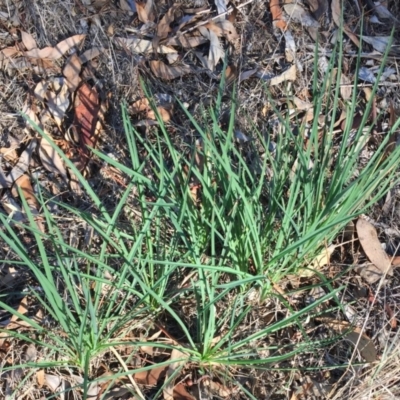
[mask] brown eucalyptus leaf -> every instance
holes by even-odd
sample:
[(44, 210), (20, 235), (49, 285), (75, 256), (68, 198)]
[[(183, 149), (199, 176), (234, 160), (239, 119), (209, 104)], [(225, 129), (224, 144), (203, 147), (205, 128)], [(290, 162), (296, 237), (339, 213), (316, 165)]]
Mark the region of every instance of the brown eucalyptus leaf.
[(283, 6), (286, 13), (289, 15), (290, 19), (303, 25), (307, 27), (313, 27), (318, 28), (319, 24), (301, 4), (296, 2), (297, 3), (287, 3)]
[(327, 12), (328, 8), (328, 0), (305, 0), (305, 1), (308, 5), (310, 9), (310, 10), (316, 19), (319, 20), (321, 16)]
[(57, 174), (61, 175), (65, 182), (68, 182), (68, 178), (67, 173), (62, 160), (58, 153), (54, 149), (48, 141), (44, 138), (42, 138), (40, 144), (39, 151), (39, 155), (43, 165), (48, 171)]
[(170, 46), (179, 46), (185, 48), (194, 48), (207, 42), (207, 38), (206, 38), (202, 36), (198, 36), (180, 35), (181, 36), (174, 37), (168, 40), (167, 40), (166, 44)]
[(34, 58), (56, 60), (61, 57), (72, 48), (80, 43), (86, 36), (84, 33), (80, 35), (75, 35), (68, 38), (60, 42), (54, 47), (46, 47), (42, 49), (33, 49), (24, 53), (25, 56), (29, 58)]
[(134, 0), (134, 2), (136, 6), (136, 12), (137, 10), (139, 20), (144, 23), (153, 22), (155, 18), (154, 12), (153, 9), (153, 0)]
[(37, 210), (39, 209), (39, 204), (37, 201), (36, 197), (35, 197), (33, 188), (31, 184), (29, 176), (25, 174), (23, 174), (15, 181), (15, 185), (19, 187), (26, 200), (28, 204), (28, 205)]
[(351, 84), (350, 86), (351, 81), (343, 72), (340, 77), (341, 81), (340, 93), (343, 100), (348, 100), (351, 98), (352, 94), (352, 89)]
[(173, 4), (168, 10), (161, 20), (159, 22), (157, 26), (157, 32), (156, 30), (157, 36), (156, 35), (157, 41), (158, 45), (158, 41), (167, 38), (172, 29), (171, 29), (170, 25), (175, 21), (177, 11), (181, 8), (181, 4)]
[(332, 17), (335, 23), (338, 28), (343, 28), (343, 30), (346, 34), (352, 41), (357, 47), (360, 47), (360, 42), (358, 38), (351, 30), (347, 25), (343, 24), (342, 19), (342, 0), (332, 0), (331, 5), (331, 7)]
[[(143, 39), (134, 36), (130, 36), (125, 38), (118, 37), (114, 39), (115, 43), (119, 46), (129, 48), (132, 52), (137, 53), (151, 53), (155, 52), (153, 42), (149, 40)], [(158, 53), (162, 54), (177, 53), (176, 49), (162, 45), (161, 45), (156, 48)]]
[(37, 227), (41, 232), (45, 233), (45, 228), (43, 222), (43, 218), (39, 214), (40, 206), (37, 200), (29, 177), (27, 174), (24, 174), (15, 181), (15, 185), (19, 187), (22, 195), (25, 199), (33, 216), (34, 216)]
[(287, 28), (287, 23), (283, 17), (283, 15), (281, 7), (281, 1), (279, 0), (270, 0), (270, 10), (274, 27), (284, 30)]
[(66, 85), (71, 93), (74, 93), (78, 87), (81, 81), (80, 75), (82, 64), (80, 57), (75, 53), (70, 56), (65, 65), (63, 70), (63, 74), (65, 78)]
[(215, 33), (218, 37), (225, 37), (229, 42), (234, 43), (239, 37), (235, 27), (234, 26), (230, 21), (225, 19), (226, 20), (219, 20), (205, 24), (204, 27)]
[(220, 60), (224, 58), (225, 53), (219, 40), (217, 35), (211, 30), (207, 29), (203, 27), (199, 27), (199, 30), (202, 35), (210, 40), (210, 45), (209, 54), (207, 60), (207, 68), (213, 71)]
[(80, 57), (81, 64), (85, 64), (86, 62), (90, 61), (95, 58), (99, 56), (104, 50), (104, 48), (100, 47), (92, 47), (84, 52)]
[(169, 364), (166, 373), (165, 379), (165, 383), (163, 391), (164, 400), (174, 400), (174, 396), (175, 380), (170, 377), (174, 375), (177, 370), (181, 368), (188, 360), (188, 355), (174, 348), (171, 353), (171, 360), (178, 360)]
[(173, 399), (176, 400), (197, 400), (197, 398), (190, 394), (183, 383), (178, 383), (174, 388), (173, 395)]
[(169, 66), (159, 60), (150, 60), (150, 66), (151, 70), (156, 77), (166, 80), (172, 80), (185, 75), (191, 73), (192, 71), (190, 67), (185, 65), (173, 66)]
[(381, 53), (385, 53), (387, 48), (391, 42), (391, 37), (389, 36), (366, 36), (362, 35), (362, 41), (367, 43), (371, 45), (375, 50)]
[(155, 386), (163, 373), (169, 367), (167, 366), (162, 366), (160, 367), (156, 367), (150, 370), (146, 371), (139, 372), (134, 374), (133, 377), (137, 383), (146, 385)]
[(363, 272), (364, 277), (371, 283), (375, 282), (386, 274), (391, 275), (394, 273), (391, 269), (391, 261), (389, 257), (383, 249), (379, 240), (376, 230), (373, 225), (364, 219), (359, 218), (356, 225), (358, 237), (362, 247), (367, 256), (373, 265), (365, 268)]
[(37, 144), (36, 140), (31, 140), (26, 149), (21, 154), (18, 162), (12, 169), (10, 173), (8, 174), (7, 178), (7, 182), (10, 187), (20, 176), (21, 176), (27, 171), (31, 160), (32, 154)]
[(64, 119), (66, 112), (70, 105), (70, 96), (68, 87), (65, 79), (61, 78), (55, 78), (50, 82), (49, 89), (46, 93), (47, 103), (48, 108), (58, 126), (61, 127), (63, 119)]
[(37, 48), (37, 45), (35, 40), (32, 35), (24, 31), (21, 31), (21, 38), (24, 45), (27, 51), (29, 51)]
[(87, 157), (89, 153), (87, 146), (94, 147), (97, 140), (96, 131), (96, 127), (99, 116), (100, 108), (100, 103), (99, 96), (95, 88), (92, 88), (88, 83), (84, 82), (77, 91), (74, 103), (74, 121), (73, 123), (79, 137), (81, 149)]

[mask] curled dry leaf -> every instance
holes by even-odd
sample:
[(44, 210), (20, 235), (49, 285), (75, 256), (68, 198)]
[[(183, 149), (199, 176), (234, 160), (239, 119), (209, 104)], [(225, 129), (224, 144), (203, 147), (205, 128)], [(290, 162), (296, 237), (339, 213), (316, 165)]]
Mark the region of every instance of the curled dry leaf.
[(80, 75), (82, 64), (81, 58), (75, 53), (70, 56), (65, 65), (63, 70), (63, 74), (65, 78), (66, 85), (71, 93), (74, 93), (78, 87), (81, 81)]
[(200, 31), (202, 35), (210, 40), (210, 46), (209, 53), (208, 57), (206, 61), (207, 63), (206, 67), (212, 71), (213, 71), (216, 66), (220, 60), (224, 58), (225, 54), (217, 35), (211, 30), (207, 29), (203, 27), (199, 27), (199, 31)]
[(157, 32), (156, 36), (153, 41), (154, 47), (156, 48), (158, 47), (158, 43), (159, 41), (167, 38), (172, 29), (171, 30), (170, 24), (175, 21), (177, 12), (181, 9), (181, 4), (173, 4), (168, 10), (161, 20), (159, 22), (157, 26)]
[(47, 103), (49, 110), (58, 126), (61, 127), (62, 122), (64, 118), (66, 112), (69, 107), (70, 103), (70, 99), (68, 87), (65, 78), (54, 78), (50, 83), (46, 92)]
[(272, 76), (267, 72), (262, 70), (258, 71), (256, 75), (257, 77), (266, 81), (272, 86), (277, 85), (283, 82), (288, 81), (295, 81), (296, 79), (296, 75), (297, 71), (296, 66), (297, 65), (293, 64), (285, 71), (281, 74), (276, 76)]
[(150, 60), (150, 66), (151, 70), (156, 77), (166, 80), (172, 80), (190, 73), (193, 71), (189, 66), (184, 65), (176, 66), (169, 66), (159, 60)]
[(364, 219), (360, 218), (357, 222), (356, 227), (359, 240), (364, 251), (369, 259), (373, 264), (361, 270), (361, 275), (370, 283), (374, 283), (386, 274), (391, 275), (394, 273), (391, 269), (391, 261), (389, 257), (383, 249), (379, 240), (376, 230), (373, 225)]

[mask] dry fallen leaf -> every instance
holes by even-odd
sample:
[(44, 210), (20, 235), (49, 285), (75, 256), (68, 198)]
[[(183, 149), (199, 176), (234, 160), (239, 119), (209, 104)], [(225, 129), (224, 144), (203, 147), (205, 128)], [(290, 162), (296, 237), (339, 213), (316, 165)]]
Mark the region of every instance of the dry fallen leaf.
[(360, 218), (357, 222), (356, 227), (359, 240), (364, 251), (369, 259), (374, 264), (361, 270), (362, 276), (370, 283), (374, 283), (387, 273), (388, 275), (392, 275), (393, 273), (391, 269), (391, 261), (389, 257), (383, 249), (379, 240), (376, 230), (373, 225), (364, 219)]
[(37, 383), (40, 389), (45, 383), (45, 373), (44, 369), (40, 369), (36, 371), (36, 377)]
[(47, 104), (48, 108), (54, 119), (59, 128), (61, 126), (66, 112), (70, 105), (70, 98), (68, 86), (64, 78), (54, 78), (50, 83), (46, 92)]
[(90, 61), (95, 58), (99, 56), (104, 50), (104, 48), (100, 47), (94, 47), (87, 50), (80, 56), (81, 64), (85, 64), (86, 62)]
[(197, 400), (197, 398), (193, 396), (187, 391), (185, 385), (182, 383), (178, 383), (174, 388), (173, 399), (176, 400)]
[(270, 9), (272, 17), (274, 27), (284, 30), (287, 28), (287, 24), (285, 20), (283, 19), (283, 15), (282, 10), (280, 4), (280, 0), (270, 0)]
[(42, 138), (39, 149), (39, 155), (43, 165), (48, 171), (57, 174), (61, 175), (65, 182), (68, 182), (68, 178), (67, 173), (62, 160), (58, 153), (57, 153), (46, 139)]
[(328, 1), (326, 0), (305, 0), (308, 5), (310, 9), (310, 10), (316, 19), (319, 20), (322, 15), (325, 14), (328, 9)]
[(156, 77), (166, 80), (172, 80), (187, 74), (191, 73), (192, 71), (190, 67), (185, 65), (175, 66), (169, 66), (159, 60), (150, 60), (150, 66), (151, 70)]
[(97, 141), (96, 128), (99, 116), (100, 108), (100, 103), (99, 96), (96, 90), (89, 85), (88, 83), (84, 82), (77, 91), (74, 103), (74, 118), (73, 125), (79, 137), (83, 159), (83, 164), (86, 164), (89, 153), (87, 146), (93, 147), (94, 148)]
[(45, 232), (45, 228), (43, 222), (43, 218), (39, 214), (40, 206), (34, 194), (34, 191), (28, 175), (24, 174), (15, 181), (15, 185), (19, 187), (21, 191), (21, 193), (24, 197), (35, 220), (36, 225), (41, 232)]
[(171, 360), (175, 360), (180, 358), (184, 358), (183, 360), (175, 361), (168, 365), (168, 370), (167, 368), (165, 379), (165, 383), (163, 391), (164, 400), (174, 400), (174, 396), (175, 380), (170, 377), (183, 365), (187, 362), (187, 355), (179, 350), (173, 349), (171, 353)]
[(63, 70), (63, 74), (65, 78), (66, 83), (70, 92), (74, 93), (78, 87), (81, 81), (80, 75), (82, 64), (80, 57), (75, 53), (70, 56), (65, 65)]
[(285, 71), (279, 75), (275, 76), (271, 76), (268, 72), (261, 70), (256, 73), (257, 77), (266, 81), (272, 86), (277, 85), (283, 82), (288, 81), (295, 81), (296, 79), (296, 75), (297, 71), (296, 66), (297, 65), (293, 64)]
[[(163, 106), (157, 106), (157, 111), (159, 115), (159, 116), (163, 122), (169, 122), (172, 116), (172, 112), (173, 108), (172, 105), (165, 105)], [(150, 109), (147, 114), (147, 118), (149, 119), (156, 120), (157, 118), (156, 113), (151, 109)]]
[(366, 36), (362, 35), (362, 41), (367, 43), (371, 45), (374, 49), (382, 54), (386, 52), (387, 48), (391, 42), (391, 37), (389, 36)]
[(357, 47), (360, 47), (360, 42), (358, 38), (351, 30), (347, 25), (343, 24), (342, 17), (342, 9), (341, 0), (332, 0), (331, 7), (332, 17), (335, 23), (338, 28), (343, 28), (343, 30), (346, 34), (352, 41)]
[(20, 156), (18, 163), (15, 165), (7, 176), (7, 183), (9, 187), (21, 176), (26, 172), (29, 166), (31, 160), (32, 154), (37, 144), (36, 140), (31, 140), (28, 145), (26, 149), (24, 150)]
[(29, 51), (37, 48), (37, 45), (35, 40), (32, 35), (29, 34), (29, 33), (22, 31), (21, 32), (21, 38), (24, 45), (27, 51)]
[(38, 49), (36, 48), (31, 50), (24, 53), (25, 57), (39, 59), (43, 59), (56, 60), (63, 56), (67, 52), (72, 48), (80, 43), (87, 35), (82, 34), (80, 35), (75, 35), (68, 38), (60, 42), (54, 47), (46, 47), (42, 49)]
[[(120, 46), (127, 48), (133, 52), (138, 53), (152, 53), (155, 51), (153, 46), (153, 42), (149, 40), (141, 39), (134, 36), (130, 36), (126, 38), (118, 37), (114, 39), (115, 43)], [(161, 45), (156, 48), (157, 52), (161, 54), (177, 53), (176, 49), (162, 45)]]
[(169, 367), (165, 366), (162, 366), (160, 367), (156, 367), (150, 370), (146, 371), (139, 372), (134, 374), (133, 377), (137, 383), (145, 385), (155, 386), (163, 372)]
[(185, 48), (193, 48), (203, 44), (207, 42), (206, 38), (202, 36), (197, 36), (182, 35), (174, 37), (166, 41), (166, 44), (172, 46), (179, 46)]
[(239, 37), (235, 27), (234, 26), (230, 21), (225, 19), (226, 20), (219, 20), (205, 24), (204, 27), (215, 33), (218, 37), (225, 37), (229, 42), (234, 43)]
[(172, 29), (170, 25), (174, 22), (181, 7), (181, 4), (173, 4), (168, 10), (161, 20), (159, 22), (157, 26), (157, 33), (153, 40), (153, 44), (155, 48), (158, 48), (159, 41), (167, 38)]
[(345, 333), (344, 338), (349, 341), (355, 346), (357, 350), (367, 363), (371, 363), (377, 360), (377, 353), (374, 344), (370, 338), (366, 334), (362, 333), (361, 329), (357, 327), (353, 327), (351, 324), (346, 321), (335, 320), (335, 319), (328, 317), (318, 317), (317, 320), (323, 322), (327, 326), (337, 332), (341, 334)]
[(351, 81), (343, 72), (340, 77), (341, 80), (340, 85), (341, 83), (340, 89), (340, 93), (343, 100), (348, 100), (351, 98), (352, 94), (352, 86), (350, 85)]
[(144, 23), (153, 22), (155, 18), (154, 12), (153, 9), (153, 0), (134, 0), (134, 1), (138, 15), (139, 20)]
[(203, 27), (199, 27), (199, 31), (200, 31), (202, 35), (210, 40), (210, 45), (209, 54), (207, 60), (207, 68), (213, 71), (220, 60), (224, 58), (225, 53), (219, 40), (217, 35), (211, 30), (207, 29)]

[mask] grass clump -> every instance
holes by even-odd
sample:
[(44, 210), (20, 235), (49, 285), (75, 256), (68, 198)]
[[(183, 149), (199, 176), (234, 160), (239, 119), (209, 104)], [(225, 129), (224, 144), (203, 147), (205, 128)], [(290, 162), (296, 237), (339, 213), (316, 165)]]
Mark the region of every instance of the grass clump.
[[(71, 390), (80, 391), (82, 398), (88, 398), (92, 386), (107, 379), (109, 389), (115, 382), (99, 374), (98, 360), (108, 360), (114, 379), (126, 379), (147, 370), (170, 366), (166, 382), (158, 387), (158, 394), (170, 386), (184, 369), (203, 375), (212, 374), (228, 385), (237, 386), (251, 398), (255, 398), (247, 386), (234, 378), (235, 371), (249, 371), (253, 368), (264, 369), (300, 354), (309, 353), (328, 343), (309, 336), (304, 327), (323, 304), (325, 314), (341, 307), (336, 295), (341, 290), (325, 280), (326, 294), (308, 306), (296, 310), (281, 297), (289, 311), (286, 316), (258, 326), (250, 323), (255, 305), (269, 304), (274, 295), (272, 289), (283, 277), (305, 268), (337, 235), (346, 224), (381, 198), (395, 182), (398, 150), (385, 159), (385, 150), (390, 134), (380, 145), (371, 159), (362, 166), (360, 159), (371, 129), (365, 116), (359, 128), (354, 132), (350, 117), (339, 142), (334, 133), (334, 119), (321, 132), (316, 117), (305, 143), (305, 131), (293, 134), (288, 120), (279, 119), (284, 133), (274, 136), (256, 132), (247, 148), (259, 167), (255, 170), (234, 138), (235, 104), (233, 100), (228, 128), (222, 129), (219, 122), (222, 99), (222, 90), (213, 108), (204, 111), (204, 124), (185, 112), (195, 130), (196, 142), (189, 156), (177, 149), (160, 117), (158, 134), (152, 143), (132, 126), (126, 107), (121, 107), (131, 165), (124, 165), (93, 149), (99, 158), (122, 171), (130, 178), (123, 192), (115, 196), (115, 207), (109, 208), (69, 160), (54, 146), (70, 169), (76, 174), (93, 206), (91, 212), (59, 202), (58, 206), (66, 215), (89, 226), (99, 238), (98, 248), (84, 249), (71, 245), (47, 206), (49, 199), (45, 189), (38, 187), (45, 233), (38, 229), (30, 208), (21, 195), (28, 222), (11, 224), (2, 214), (0, 236), (15, 259), (14, 264), (20, 270), (28, 270), (32, 279), (23, 292), (2, 294), (0, 307), (29, 326), (30, 330), (0, 329), (14, 343), (32, 343), (41, 349), (41, 359), (5, 365), (2, 373), (20, 368), (66, 371), (84, 377)], [(317, 68), (313, 87), (315, 117), (323, 110), (321, 99), (334, 86), (333, 96), (328, 96), (327, 106), (337, 109), (340, 90), (340, 71), (334, 83), (330, 80), (334, 63), (334, 57), (321, 86), (317, 82)], [(154, 357), (151, 363), (136, 363), (134, 355), (141, 353), (144, 345), (163, 350), (164, 357)], [(302, 334), (302, 341), (279, 344), (269, 341), (290, 328)], [(35, 252), (29, 252), (16, 228), (33, 238)], [(358, 92), (354, 91), (346, 115), (355, 115)], [(23, 297), (32, 307), (28, 314), (15, 307)], [(161, 331), (163, 339), (143, 340), (155, 331)], [(129, 349), (127, 357), (115, 356), (122, 347)], [(136, 384), (128, 390), (143, 397)], [(32, 309), (40, 309), (42, 317), (37, 321)], [(179, 358), (170, 357), (174, 349)], [(369, 114), (371, 99), (364, 114)]]

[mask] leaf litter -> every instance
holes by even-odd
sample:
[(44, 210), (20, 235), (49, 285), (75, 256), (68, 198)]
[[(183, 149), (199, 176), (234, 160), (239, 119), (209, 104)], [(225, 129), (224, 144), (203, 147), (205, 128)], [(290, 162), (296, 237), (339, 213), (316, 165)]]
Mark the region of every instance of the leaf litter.
[[(167, 92), (173, 95), (189, 90), (190, 83), (204, 76), (203, 66), (214, 74), (205, 75), (210, 78), (209, 89), (221, 78), (221, 68), (226, 58), (233, 67), (226, 77), (229, 84), (236, 82), (254, 88), (263, 81), (269, 85), (283, 111), (287, 106), (298, 113), (311, 111), (305, 121), (312, 120), (314, 105), (310, 96), (303, 96), (298, 84), (303, 78), (304, 49), (299, 44), (299, 33), (308, 28), (322, 29), (321, 17), (328, 12), (328, 1), (312, 0), (295, 3), (270, 1), (265, 7), (272, 13), (272, 23), (279, 31), (274, 33), (284, 42), (285, 53), (276, 47), (278, 58), (273, 58), (275, 64), (272, 68), (260, 52), (253, 53), (250, 63), (246, 58), (254, 50), (245, 50), (246, 57), (239, 62), (235, 58), (235, 48), (243, 37), (245, 45), (251, 47), (255, 43), (247, 43), (242, 29), (252, 5), (233, 5), (223, 0), (209, 1), (209, 6), (186, 8), (179, 4), (163, 8), (155, 1), (123, 1), (125, 12), (138, 19), (125, 27), (136, 30), (134, 35), (126, 36), (120, 29), (109, 41), (81, 52), (81, 48), (89, 41), (90, 33), (73, 34), (53, 47), (42, 47), (43, 39), (24, 31), (20, 31), (21, 43), (2, 45), (0, 52), (0, 63), (7, 74), (39, 73), (31, 87), (36, 103), (28, 106), (31, 119), (41, 127), (50, 124), (52, 129), (44, 130), (51, 141), (66, 143), (63, 150), (69, 158), (77, 146), (81, 158), (76, 162), (80, 169), (92, 156), (86, 147), (97, 147), (99, 136), (96, 128), (100, 112), (100, 93), (94, 84), (104, 73), (91, 61), (103, 54), (107, 58), (114, 50), (117, 57), (140, 56), (141, 64), (138, 75), (161, 79), (157, 92)], [(34, 163), (40, 162), (44, 170), (61, 178), (78, 192), (79, 185), (49, 141), (43, 138), (32, 138), (32, 132), (29, 128), (27, 143), (23, 142), (14, 148), (14, 154), (0, 176), (3, 187), (7, 189), (2, 199), (13, 208), (14, 217), (19, 212), (24, 219), (22, 208), (9, 192), (11, 186), (18, 185), (31, 208), (38, 210), (30, 173)], [(179, 119), (171, 101), (157, 103), (154, 111), (141, 91), (136, 88), (126, 95), (133, 115), (155, 121), (157, 112), (175, 135), (175, 124)], [(353, 329), (346, 337), (356, 348), (368, 363), (374, 359), (370, 338)], [(382, 276), (385, 272), (382, 254), (374, 248), (373, 254), (367, 247), (364, 231), (357, 223), (357, 232), (366, 254)], [(172, 380), (164, 394), (168, 398), (194, 398), (187, 391), (185, 385)], [(246, 126), (234, 129), (234, 135), (240, 147), (255, 142), (253, 133)], [(353, 70), (342, 74), (341, 99), (349, 102), (352, 94)], [(326, 271), (323, 266), (332, 262), (332, 253), (329, 246), (310, 263), (322, 274)], [(84, 7), (98, 10), (97, 23), (103, 23), (103, 10), (113, 16), (114, 8), (106, 9), (106, 2), (83, 1)], [(233, 393), (215, 380), (205, 379), (203, 385), (211, 387), (215, 396), (225, 397)], [(381, 52), (388, 36), (381, 34), (370, 36), (365, 40), (376, 50)], [(151, 377), (134, 376), (145, 385), (156, 385), (160, 375), (168, 370), (164, 368)], [(265, 37), (263, 44), (267, 47), (268, 33), (259, 23), (266, 24), (263, 15), (269, 15), (264, 9), (259, 18), (252, 21)], [(48, 385), (54, 391), (62, 384), (60, 380), (53, 384), (46, 383), (47, 372), (37, 372), (39, 386)], [(334, 22), (340, 26), (340, 2), (333, 0), (331, 11)], [(357, 30), (345, 22), (345, 32), (355, 44), (359, 45)], [(397, 20), (380, 3), (376, 12), (381, 19)], [(72, 127), (76, 142), (60, 139)], [(180, 362), (171, 364), (171, 375), (179, 368), (187, 366)], [(370, 64), (367, 70), (375, 77), (377, 66)], [(33, 156), (27, 159), (30, 143), (34, 143)], [(111, 137), (104, 137), (102, 145), (111, 143)], [(198, 59), (189, 53), (195, 48), (198, 53)], [(263, 114), (268, 115), (268, 107), (263, 103)], [(325, 323), (341, 325), (336, 319)], [(199, 198), (200, 189), (196, 188), (195, 199)], [(336, 332), (343, 333), (344, 329), (335, 327)], [(126, 80), (123, 85), (128, 86), (132, 83)], [(6, 147), (2, 148), (1, 154), (6, 154)], [(391, 54), (397, 55), (394, 47)], [(389, 315), (391, 309), (384, 308)], [(192, 102), (187, 96), (184, 101)], [(50, 121), (45, 115), (51, 115)], [(375, 237), (374, 246), (378, 245)]]

